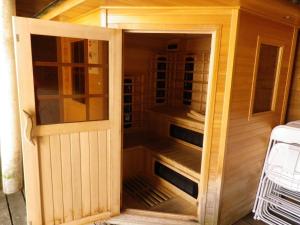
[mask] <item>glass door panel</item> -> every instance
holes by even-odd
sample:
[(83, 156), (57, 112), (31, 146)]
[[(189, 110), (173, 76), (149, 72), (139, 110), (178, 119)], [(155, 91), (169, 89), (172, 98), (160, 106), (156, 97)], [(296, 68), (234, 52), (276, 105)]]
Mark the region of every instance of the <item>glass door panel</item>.
[[(36, 103), (37, 121), (38, 125), (95, 120), (108, 120), (108, 90), (108, 41), (91, 40), (85, 39), (39, 35), (31, 34), (32, 54), (34, 76), (35, 98)], [(56, 105), (51, 110), (51, 114), (44, 107), (48, 104), (44, 100)]]

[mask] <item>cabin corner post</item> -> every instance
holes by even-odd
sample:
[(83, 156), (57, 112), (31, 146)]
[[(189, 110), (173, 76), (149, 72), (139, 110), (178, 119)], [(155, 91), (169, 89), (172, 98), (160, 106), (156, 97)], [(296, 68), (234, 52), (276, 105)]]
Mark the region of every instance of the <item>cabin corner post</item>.
[(237, 43), (238, 35), (239, 23), (239, 19), (240, 9), (233, 9), (232, 12), (231, 23), (230, 28), (229, 49), (228, 56), (226, 77), (224, 99), (227, 99), (224, 102), (222, 119), (221, 138), (222, 142), (221, 144), (222, 148), (219, 154), (218, 165), (218, 170), (217, 174), (220, 174), (219, 184), (218, 185), (220, 189), (216, 203), (216, 211), (215, 224), (222, 224), (221, 215), (222, 197), (224, 174), (225, 163), (226, 157), (227, 143), (227, 139), (229, 127), (230, 112), (231, 104), (231, 95), (233, 82), (233, 78), (235, 70), (235, 59)]
[(110, 112), (112, 122), (111, 135), (110, 137), (111, 145), (109, 160), (110, 166), (110, 170), (109, 174), (110, 184), (109, 190), (110, 196), (110, 212), (112, 216), (120, 214), (121, 196), (121, 184), (122, 186), (121, 177), (121, 122), (121, 115), (122, 115), (120, 102), (122, 102), (121, 97), (122, 99), (121, 89), (122, 91), (122, 63), (118, 63), (122, 61), (122, 30), (114, 30), (112, 34), (113, 36), (113, 40), (112, 51), (110, 52), (111, 62), (113, 62), (112, 69), (114, 74), (110, 85), (118, 88), (113, 92), (111, 97), (112, 101), (111, 114)]
[(12, 17), (16, 12), (14, 0), (2, 0), (0, 3), (0, 54), (1, 64), (0, 68), (1, 74), (0, 79), (1, 107), (0, 127), (1, 153), (2, 175), (3, 189), (4, 193), (9, 194), (19, 191), (22, 187), (22, 166), (21, 143), (18, 102), (17, 85), (15, 62), (14, 46), (13, 42)]

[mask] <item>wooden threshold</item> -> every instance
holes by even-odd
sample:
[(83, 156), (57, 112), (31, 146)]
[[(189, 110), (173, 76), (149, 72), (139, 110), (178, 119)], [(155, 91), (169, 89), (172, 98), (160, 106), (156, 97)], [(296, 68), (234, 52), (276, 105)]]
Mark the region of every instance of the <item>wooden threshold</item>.
[(173, 218), (161, 217), (154, 214), (149, 214), (148, 212), (144, 212), (140, 211), (139, 212), (135, 211), (125, 211), (120, 215), (113, 218), (105, 222), (106, 224), (111, 225), (151, 225), (155, 224), (160, 225), (199, 225), (199, 223), (195, 221), (189, 220), (185, 220), (177, 218)]
[[(155, 223), (153, 222), (160, 221), (155, 224), (164, 224), (164, 222), (169, 221), (173, 222), (174, 225), (180, 224), (185, 225), (197, 225), (195, 216), (183, 215), (178, 215), (170, 213), (165, 213), (161, 212), (144, 210), (134, 209), (127, 209), (123, 211), (121, 215), (113, 218), (105, 222), (107, 224), (122, 225), (127, 224), (138, 224), (151, 225)], [(26, 225), (26, 208), (25, 201), (22, 191), (11, 195), (4, 195), (0, 189), (0, 225)], [(245, 217), (233, 225), (265, 225), (264, 222), (253, 219), (253, 214), (250, 214)], [(134, 221), (131, 223), (131, 219)]]

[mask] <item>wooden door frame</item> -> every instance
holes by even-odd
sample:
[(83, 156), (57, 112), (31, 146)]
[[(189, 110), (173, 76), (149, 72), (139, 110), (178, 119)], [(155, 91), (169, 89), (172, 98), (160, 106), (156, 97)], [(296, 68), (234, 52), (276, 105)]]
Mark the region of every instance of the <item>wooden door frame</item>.
[[(122, 76), (122, 31), (113, 29), (71, 24), (51, 21), (17, 17), (13, 17), (14, 25), (14, 39), (16, 55), (17, 69), (17, 77), (19, 97), (20, 119), (22, 134), (22, 140), (23, 160), (26, 195), (26, 199), (27, 211), (27, 220), (29, 224), (42, 224), (42, 205), (40, 172), (40, 168), (38, 152), (38, 144), (34, 137), (43, 135), (60, 134), (67, 133), (73, 131), (78, 132), (109, 128), (110, 130), (108, 135), (114, 138), (109, 138), (110, 142), (108, 150), (108, 211), (93, 216), (87, 217), (71, 222), (71, 224), (80, 224), (105, 219), (120, 213), (121, 168), (121, 107), (118, 100), (121, 104)], [(109, 40), (109, 120), (96, 121), (36, 126), (35, 111), (35, 106), (33, 89), (33, 71), (30, 38), (30, 34), (36, 34), (56, 36), (65, 36), (77, 38), (85, 38), (98, 40), (100, 35), (102, 40)], [(30, 135), (30, 140), (25, 135), (27, 119), (24, 115), (23, 110), (27, 111), (32, 115), (31, 124), (33, 129)], [(57, 29), (57, 26), (62, 27), (64, 29)], [(83, 28), (86, 32), (81, 32)], [(30, 91), (25, 92), (25, 88)]]
[[(201, 166), (200, 181), (198, 182), (199, 192), (197, 199), (199, 203), (197, 211), (197, 218), (201, 224), (204, 224), (206, 205), (208, 185), (209, 173), (209, 165), (211, 148), (212, 140), (212, 133), (214, 121), (215, 104), (216, 92), (218, 73), (218, 61), (220, 52), (221, 38), (221, 31), (222, 27), (218, 25), (202, 26), (194, 24), (195, 25), (190, 24), (186, 26), (194, 29), (176, 29), (176, 24), (171, 24), (175, 28), (162, 30), (157, 28), (154, 24), (152, 29), (144, 29), (137, 26), (137, 29), (132, 28), (123, 30), (124, 33), (153, 33), (176, 34), (207, 34), (211, 35), (211, 41), (210, 60), (208, 80), (207, 101), (205, 117), (204, 132), (204, 139), (202, 153), (202, 161)], [(182, 217), (181, 215), (178, 215), (178, 219)], [(122, 162), (123, 160), (123, 150), (122, 152)], [(123, 70), (123, 76), (124, 78), (124, 68)], [(179, 27), (183, 25), (178, 25)]]

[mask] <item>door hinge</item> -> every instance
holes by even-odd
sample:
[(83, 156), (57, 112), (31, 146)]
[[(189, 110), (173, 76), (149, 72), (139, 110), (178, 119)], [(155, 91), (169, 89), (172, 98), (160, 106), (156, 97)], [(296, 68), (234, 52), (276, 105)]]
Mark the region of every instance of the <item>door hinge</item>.
[(19, 42), (19, 34), (16, 34), (16, 41)]

